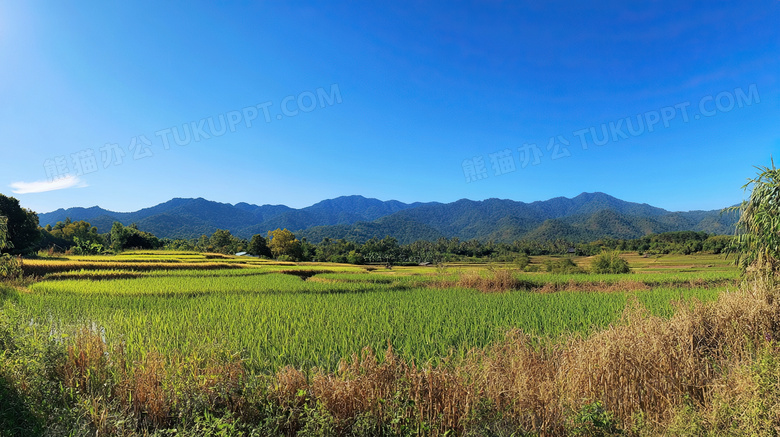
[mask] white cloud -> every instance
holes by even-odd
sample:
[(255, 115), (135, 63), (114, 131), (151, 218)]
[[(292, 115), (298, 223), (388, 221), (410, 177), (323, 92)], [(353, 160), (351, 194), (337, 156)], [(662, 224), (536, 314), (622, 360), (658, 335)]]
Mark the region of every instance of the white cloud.
[(78, 176), (68, 175), (68, 176), (50, 181), (20, 182), (10, 183), (13, 193), (18, 194), (38, 193), (59, 190), (76, 187), (84, 187), (89, 186), (84, 182)]

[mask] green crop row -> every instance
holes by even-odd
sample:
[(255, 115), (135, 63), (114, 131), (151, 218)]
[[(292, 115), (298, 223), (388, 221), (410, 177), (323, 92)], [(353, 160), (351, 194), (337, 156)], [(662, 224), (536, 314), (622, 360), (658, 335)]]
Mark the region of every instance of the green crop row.
[(665, 288), (629, 293), (568, 292), (548, 293), (516, 292), (487, 294), (460, 288), (407, 288), (398, 283), (383, 283), (303, 280), (291, 275), (272, 273), (252, 276), (147, 277), (106, 281), (69, 280), (40, 282), (31, 287), (32, 293), (19, 295), (19, 305), (28, 321), (49, 326), (51, 332), (67, 332), (69, 326), (92, 325), (104, 327), (108, 342), (124, 342), (131, 356), (140, 357), (152, 350), (185, 352), (215, 346), (242, 353), (251, 367), (261, 371), (273, 371), (286, 364), (305, 369), (315, 366), (333, 369), (341, 358), (347, 357), (367, 346), (382, 351), (390, 341), (398, 352), (419, 362), (436, 361), (449, 354), (462, 355), (471, 349), (484, 347), (498, 340), (512, 327), (532, 334), (553, 338), (574, 333), (585, 335), (619, 320), (629, 300), (635, 297), (654, 314), (668, 316), (674, 310), (670, 301), (692, 299), (714, 300), (724, 288)]
[(182, 295), (189, 296), (207, 294), (227, 295), (237, 293), (261, 294), (276, 293), (356, 293), (381, 289), (380, 285), (364, 283), (332, 283), (313, 281), (305, 281), (295, 275), (278, 273), (252, 274), (254, 270), (246, 269), (239, 274), (229, 275), (210, 275), (154, 276), (106, 281), (90, 281), (79, 279), (68, 279), (56, 281), (44, 281), (33, 284), (30, 289), (34, 294), (47, 296), (54, 295), (87, 296), (96, 295), (115, 296), (143, 296), (154, 295), (169, 296)]

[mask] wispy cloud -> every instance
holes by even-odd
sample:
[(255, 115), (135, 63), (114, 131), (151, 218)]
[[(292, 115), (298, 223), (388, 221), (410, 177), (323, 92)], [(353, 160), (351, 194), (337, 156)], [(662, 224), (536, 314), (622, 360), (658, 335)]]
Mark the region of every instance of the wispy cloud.
[(14, 194), (21, 194), (38, 193), (59, 190), (76, 187), (84, 187), (89, 186), (77, 176), (68, 175), (68, 176), (50, 181), (20, 182), (11, 183), (10, 186)]

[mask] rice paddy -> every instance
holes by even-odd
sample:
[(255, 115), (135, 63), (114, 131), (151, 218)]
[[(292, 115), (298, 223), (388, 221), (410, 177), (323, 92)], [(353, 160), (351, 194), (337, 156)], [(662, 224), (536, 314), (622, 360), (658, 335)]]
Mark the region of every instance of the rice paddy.
[[(280, 263), (244, 257), (214, 257), (207, 254), (158, 252), (132, 252), (112, 257), (68, 257), (64, 259), (25, 261), (25, 269), (41, 278), (17, 297), (18, 308), (32, 324), (43, 326), (54, 335), (68, 334), (82, 325), (99, 330), (109, 344), (122, 344), (131, 357), (141, 358), (150, 353), (189, 353), (205, 349), (217, 349), (239, 354), (249, 368), (261, 373), (274, 372), (282, 367), (336, 369), (340, 360), (358, 353), (366, 346), (381, 352), (390, 344), (403, 357), (419, 363), (437, 363), (448, 357), (464, 357), (470, 350), (486, 348), (503, 338), (508, 330), (518, 329), (535, 337), (556, 341), (573, 335), (584, 336), (619, 322), (628, 302), (640, 302), (650, 313), (668, 318), (674, 311), (674, 301), (713, 300), (728, 287), (733, 287), (738, 274), (718, 257), (684, 258), (698, 268), (659, 268), (650, 260), (631, 275), (558, 275), (511, 270), (512, 265), (384, 268), (332, 264)], [(457, 283), (466, 274), (486, 276), (507, 270), (521, 287), (489, 294)]]

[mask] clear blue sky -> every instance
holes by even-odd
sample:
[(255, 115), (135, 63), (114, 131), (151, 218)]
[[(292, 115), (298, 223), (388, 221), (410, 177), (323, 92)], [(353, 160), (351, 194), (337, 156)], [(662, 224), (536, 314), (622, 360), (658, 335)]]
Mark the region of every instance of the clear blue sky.
[(775, 1), (741, 2), (492, 2), (250, 2), (219, 5), (214, 2), (71, 2), (3, 1), (0, 10), (0, 192), (19, 198), (23, 205), (43, 213), (62, 207), (98, 205), (116, 211), (132, 211), (178, 197), (201, 197), (222, 202), (307, 206), (324, 199), (353, 194), (408, 202), (498, 198), (531, 201), (595, 191), (672, 210), (717, 209), (742, 200), (741, 184), (773, 155), (780, 161), (780, 2)]

